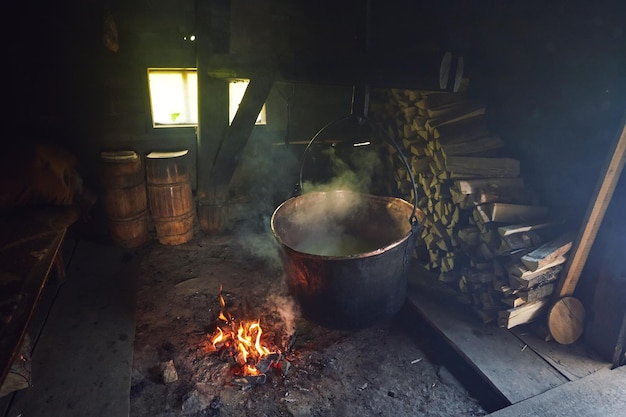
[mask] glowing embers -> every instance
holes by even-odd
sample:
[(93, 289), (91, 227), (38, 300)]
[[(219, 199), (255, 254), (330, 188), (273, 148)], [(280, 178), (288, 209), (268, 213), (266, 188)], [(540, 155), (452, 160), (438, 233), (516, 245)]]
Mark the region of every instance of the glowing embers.
[(221, 323), (209, 337), (204, 346), (204, 350), (208, 353), (217, 353), (223, 356), (231, 356), (236, 364), (234, 371), (233, 384), (245, 387), (261, 384), (266, 381), (267, 373), (271, 367), (280, 367), (281, 353), (276, 347), (270, 347), (262, 337), (263, 331), (259, 320), (253, 321), (238, 321), (227, 311), (225, 302), (220, 284), (219, 298), (220, 302), (220, 311), (218, 319)]

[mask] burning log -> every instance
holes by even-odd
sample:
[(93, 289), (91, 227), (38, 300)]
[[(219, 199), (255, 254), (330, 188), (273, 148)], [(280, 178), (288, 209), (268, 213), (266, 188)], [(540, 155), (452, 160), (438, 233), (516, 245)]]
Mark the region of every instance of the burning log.
[(253, 321), (242, 321), (238, 322), (228, 313), (222, 293), (222, 287), (220, 286), (219, 298), (220, 302), (220, 312), (218, 318), (223, 324), (219, 325), (203, 346), (205, 352), (218, 354), (231, 357), (236, 365), (235, 376), (232, 381), (233, 384), (245, 388), (265, 383), (268, 371), (273, 367), (277, 367), (282, 355), (279, 350), (268, 347), (262, 338), (263, 332), (259, 320)]

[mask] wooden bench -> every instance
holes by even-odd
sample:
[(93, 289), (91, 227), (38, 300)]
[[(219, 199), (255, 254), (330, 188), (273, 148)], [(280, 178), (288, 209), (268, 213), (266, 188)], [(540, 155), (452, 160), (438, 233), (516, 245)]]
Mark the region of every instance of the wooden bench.
[(0, 396), (15, 390), (9, 377), (12, 366), (19, 361), (21, 348), (27, 334), (30, 322), (52, 269), (55, 269), (59, 278), (64, 279), (64, 264), (60, 250), (68, 227), (78, 219), (79, 211), (75, 206), (47, 206), (21, 209), (0, 215), (0, 388)]

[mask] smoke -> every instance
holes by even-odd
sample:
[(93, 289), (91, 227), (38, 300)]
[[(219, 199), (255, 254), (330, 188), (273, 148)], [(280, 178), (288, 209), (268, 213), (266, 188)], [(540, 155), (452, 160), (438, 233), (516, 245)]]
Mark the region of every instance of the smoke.
[(242, 249), (255, 258), (265, 261), (271, 268), (280, 269), (281, 265), (279, 254), (280, 248), (272, 233), (270, 222), (273, 212), (278, 205), (291, 196), (296, 183), (299, 164), (296, 156), (289, 147), (280, 144), (280, 139), (269, 136), (251, 138), (243, 155), (237, 174), (238, 180), (234, 187), (240, 195), (245, 196), (246, 202), (244, 212), (238, 216), (233, 227), (233, 232), (240, 242)]
[(296, 302), (292, 297), (275, 294), (271, 294), (267, 300), (267, 310), (280, 317), (280, 323), (282, 327), (281, 331), (281, 344), (283, 348), (288, 346), (290, 340), (296, 332), (297, 321), (300, 316), (300, 311)]

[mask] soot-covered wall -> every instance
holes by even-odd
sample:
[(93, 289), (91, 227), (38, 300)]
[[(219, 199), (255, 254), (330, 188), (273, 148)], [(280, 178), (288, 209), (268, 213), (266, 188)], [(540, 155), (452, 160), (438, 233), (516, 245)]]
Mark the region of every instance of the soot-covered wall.
[[(584, 1), (544, 1), (506, 2), (487, 0), (481, 2), (392, 0), (383, 2), (371, 1), (370, 59), (390, 60), (399, 69), (406, 63), (432, 65), (430, 51), (449, 51), (465, 56), (465, 74), (470, 80), (470, 93), (486, 103), (491, 130), (501, 135), (521, 162), (524, 175), (542, 193), (545, 201), (565, 219), (575, 222), (581, 219), (617, 130), (626, 100), (626, 35), (622, 23), (626, 15), (625, 7), (618, 0)], [(91, 155), (114, 138), (127, 137), (129, 131), (153, 144), (182, 139), (185, 145), (194, 146), (193, 130), (172, 134), (156, 133), (149, 128), (145, 66), (195, 66), (195, 48), (181, 36), (194, 31), (196, 3), (155, 1), (34, 2), (26, 5), (14, 0), (1, 2), (3, 19), (5, 98), (9, 106), (2, 128), (4, 142), (35, 136), (63, 142), (82, 154)], [(359, 45), (357, 17), (362, 16), (367, 1), (332, 2), (323, 1), (302, 5), (282, 0), (258, 0), (246, 5), (232, 0), (231, 44), (237, 53), (256, 48), (260, 42), (274, 42), (266, 48), (275, 52), (271, 59), (310, 60), (323, 53), (325, 61), (339, 61), (353, 55), (352, 46)], [(120, 50), (112, 52), (103, 46), (103, 15), (109, 10), (119, 29)], [(245, 24), (247, 18), (276, 27), (275, 31)], [(323, 72), (326, 67), (323, 61), (315, 70)]]

